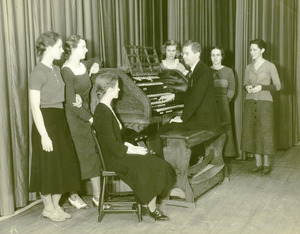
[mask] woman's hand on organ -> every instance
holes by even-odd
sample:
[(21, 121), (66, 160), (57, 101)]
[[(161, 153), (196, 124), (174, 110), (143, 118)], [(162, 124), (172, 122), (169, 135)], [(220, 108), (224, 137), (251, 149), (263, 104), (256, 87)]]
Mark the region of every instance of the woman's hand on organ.
[(139, 146), (135, 146), (130, 143), (126, 142), (124, 143), (128, 148), (127, 153), (129, 154), (133, 154), (146, 155), (148, 151), (146, 148)]
[(173, 93), (171, 94), (167, 94), (160, 97), (158, 101), (169, 102), (174, 100), (175, 98), (175, 94)]
[(80, 108), (82, 105), (82, 99), (80, 95), (78, 94), (76, 94), (75, 97), (75, 102), (72, 103), (74, 107)]
[(261, 85), (257, 85), (258, 86), (254, 86), (252, 89), (252, 93), (257, 93), (261, 91), (262, 90), (262, 86)]
[(41, 141), (43, 150), (49, 152), (53, 151), (53, 149), (52, 140), (48, 137), (50, 136), (42, 136)]
[(100, 67), (98, 63), (94, 63), (90, 69), (89, 76), (91, 76), (91, 75), (99, 72)]

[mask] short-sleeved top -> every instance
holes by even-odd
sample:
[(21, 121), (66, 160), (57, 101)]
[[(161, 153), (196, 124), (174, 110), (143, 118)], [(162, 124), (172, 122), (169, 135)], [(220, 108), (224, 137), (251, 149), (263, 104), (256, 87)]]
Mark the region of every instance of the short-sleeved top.
[(40, 108), (63, 108), (64, 96), (64, 83), (61, 76), (59, 67), (53, 64), (53, 70), (40, 62), (36, 66), (33, 70), (29, 77), (29, 90), (36, 90), (40, 91)]
[[(281, 89), (281, 85), (278, 73), (276, 68), (274, 64), (266, 60), (265, 60), (261, 66), (256, 70), (253, 63), (247, 65), (246, 69), (244, 82), (244, 86), (249, 85), (255, 86), (260, 85), (270, 85), (271, 83), (275, 86), (277, 91)], [(272, 95), (271, 94), (269, 90), (261, 90), (260, 92), (256, 93), (247, 93), (246, 95), (246, 99), (249, 100), (260, 100), (273, 101)]]

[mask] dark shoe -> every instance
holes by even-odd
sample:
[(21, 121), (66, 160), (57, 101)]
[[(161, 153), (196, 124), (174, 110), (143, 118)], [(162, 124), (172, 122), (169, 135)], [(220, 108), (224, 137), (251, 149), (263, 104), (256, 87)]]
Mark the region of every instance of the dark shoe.
[(263, 175), (269, 174), (271, 170), (271, 166), (264, 166), (263, 169)]
[[(150, 215), (147, 207), (143, 206), (141, 206), (142, 218), (143, 221), (150, 222), (155, 222), (155, 219), (151, 216)], [(132, 207), (132, 209), (137, 210), (137, 204), (133, 204)]]
[(169, 217), (163, 214), (161, 210), (160, 212), (160, 210), (156, 208), (154, 211), (155, 212), (152, 212), (148, 209), (150, 208), (147, 208), (147, 212), (149, 216), (150, 216), (157, 221), (168, 221), (169, 219)]
[(257, 173), (261, 171), (262, 171), (263, 167), (261, 166), (259, 167), (255, 165), (252, 169), (249, 170), (250, 175), (251, 174), (253, 173)]

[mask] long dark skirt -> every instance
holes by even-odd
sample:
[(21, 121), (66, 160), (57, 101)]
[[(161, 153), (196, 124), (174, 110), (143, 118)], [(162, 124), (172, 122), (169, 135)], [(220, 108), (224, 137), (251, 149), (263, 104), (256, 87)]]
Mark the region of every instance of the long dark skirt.
[(43, 108), (41, 109), (46, 129), (49, 136), (52, 141), (53, 147), (53, 152), (47, 152), (42, 149), (41, 141), (41, 137), (34, 123), (32, 129), (32, 161), (31, 172), (30, 191), (35, 192), (40, 192), (44, 195), (49, 194), (62, 194), (68, 192), (80, 190), (80, 171), (79, 164), (74, 146), (66, 119), (64, 110), (57, 108)]
[[(222, 123), (231, 123), (231, 116), (228, 99), (226, 95), (220, 95), (216, 94), (216, 100), (219, 111), (221, 115), (221, 119)], [(223, 155), (226, 157), (235, 156), (236, 154), (234, 140), (233, 136), (232, 125), (230, 125), (230, 126), (226, 131), (226, 138), (224, 146)]]
[(139, 203), (144, 204), (148, 204), (156, 195), (159, 198), (163, 198), (168, 195), (168, 193), (175, 183), (176, 177), (175, 171), (171, 165), (162, 159), (156, 156), (150, 155), (126, 155), (125, 157), (116, 161), (113, 166), (110, 170), (114, 170), (117, 174), (125, 183), (129, 185), (134, 192), (136, 198)]
[(66, 114), (70, 130), (80, 164), (81, 174), (81, 178), (82, 180), (100, 176), (100, 161), (98, 153), (96, 152), (96, 148), (94, 140), (91, 131), (89, 122), (85, 122), (72, 112)]
[(276, 153), (275, 146), (274, 134), (273, 113), (273, 102), (269, 101), (264, 101), (246, 100), (244, 104), (243, 122), (241, 144), (241, 149), (244, 151), (255, 154), (267, 155)]

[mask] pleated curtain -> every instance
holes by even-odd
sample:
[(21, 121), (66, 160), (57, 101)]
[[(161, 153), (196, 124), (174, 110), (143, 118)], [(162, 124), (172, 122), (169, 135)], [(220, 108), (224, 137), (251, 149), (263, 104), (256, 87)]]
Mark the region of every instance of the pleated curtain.
[[(148, 45), (161, 44), (162, 39), (160, 35), (162, 30), (161, 26), (162, 8), (163, 2), (152, 0), (21, 0), (0, 0), (0, 28), (1, 32), (0, 49), (0, 133), (0, 216), (13, 214), (16, 208), (26, 206), (30, 200), (35, 198), (34, 194), (28, 194), (31, 151), (30, 135), (32, 122), (30, 114), (28, 98), (28, 76), (38, 61), (35, 52), (35, 41), (42, 32), (50, 30), (58, 32), (63, 36), (63, 40), (73, 34), (78, 34), (86, 38), (88, 51), (87, 58), (97, 57), (103, 61), (105, 67), (122, 67), (122, 54), (121, 47), (125, 44), (131, 44)], [(63, 60), (55, 62), (59, 65), (63, 64)]]

